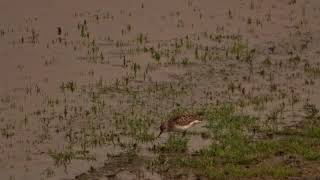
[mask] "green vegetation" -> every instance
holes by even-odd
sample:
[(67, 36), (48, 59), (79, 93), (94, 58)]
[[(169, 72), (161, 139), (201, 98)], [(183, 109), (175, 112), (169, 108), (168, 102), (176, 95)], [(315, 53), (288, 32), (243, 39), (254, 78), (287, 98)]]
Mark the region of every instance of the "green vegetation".
[(78, 151), (67, 150), (62, 152), (59, 152), (55, 150), (49, 150), (48, 155), (53, 159), (56, 166), (60, 166), (63, 165), (65, 169), (66, 172), (67, 170), (67, 165), (71, 163), (71, 161), (75, 159), (90, 160), (95, 160), (95, 158), (93, 156), (89, 155), (87, 151), (86, 152)]
[[(318, 148), (320, 144), (319, 138), (319, 127), (306, 127), (303, 134), (294, 133), (269, 137), (267, 136), (262, 139), (256, 140), (256, 136), (269, 132), (263, 132), (262, 129), (253, 129), (257, 124), (257, 119), (249, 116), (238, 115), (235, 111), (233, 106), (229, 105), (224, 105), (219, 107), (206, 106), (204, 111), (208, 122), (208, 131), (212, 133), (212, 144), (208, 147), (201, 149), (193, 156), (180, 156), (173, 158), (175, 161), (171, 161), (173, 167), (179, 167), (193, 169), (199, 174), (206, 176), (210, 178), (223, 179), (246, 177), (246, 178), (261, 177), (283, 178), (296, 175), (299, 169), (287, 163), (286, 158), (280, 158), (281, 156), (302, 158), (305, 161), (315, 161), (320, 159), (320, 152)], [(179, 151), (185, 152), (185, 148), (186, 140), (177, 139), (171, 135), (167, 142), (162, 147), (160, 152), (175, 153)], [(279, 134), (284, 131), (278, 131)]]
[(166, 143), (163, 144), (156, 147), (156, 151), (158, 152), (165, 153), (182, 153), (186, 152), (188, 148), (187, 143), (188, 143), (188, 139), (180, 137), (179, 137), (176, 135), (170, 135), (169, 138)]

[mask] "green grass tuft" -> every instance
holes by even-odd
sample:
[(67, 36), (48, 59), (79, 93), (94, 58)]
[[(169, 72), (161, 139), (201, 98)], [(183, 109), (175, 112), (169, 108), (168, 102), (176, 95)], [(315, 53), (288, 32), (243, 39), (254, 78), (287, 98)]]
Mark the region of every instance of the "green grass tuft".
[(167, 142), (161, 145), (156, 148), (156, 151), (160, 152), (169, 153), (182, 153), (187, 151), (187, 149), (188, 139), (183, 137), (179, 137), (175, 135), (170, 135), (170, 136)]

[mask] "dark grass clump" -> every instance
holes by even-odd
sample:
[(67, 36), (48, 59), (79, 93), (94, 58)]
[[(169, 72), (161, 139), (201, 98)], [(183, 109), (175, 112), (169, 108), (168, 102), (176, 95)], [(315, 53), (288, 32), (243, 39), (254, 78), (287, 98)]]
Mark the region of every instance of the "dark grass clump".
[(187, 143), (188, 145), (188, 139), (184, 137), (181, 137), (177, 135), (171, 134), (173, 135), (170, 135), (166, 143), (160, 145), (154, 148), (156, 152), (165, 153), (182, 153), (186, 152), (188, 148)]

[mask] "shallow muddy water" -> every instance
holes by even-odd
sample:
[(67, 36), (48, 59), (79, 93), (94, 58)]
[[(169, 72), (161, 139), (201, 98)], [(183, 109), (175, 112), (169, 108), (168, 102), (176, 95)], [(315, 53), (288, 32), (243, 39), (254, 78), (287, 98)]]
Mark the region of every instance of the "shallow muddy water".
[[(208, 130), (209, 125), (205, 122), (191, 129), (181, 141), (187, 148), (171, 154), (162, 145), (170, 141), (171, 134), (180, 138), (180, 134), (165, 133), (160, 139), (153, 139), (159, 132), (159, 125), (177, 111), (193, 112), (207, 106), (217, 106), (227, 103), (235, 104), (237, 114), (254, 116), (262, 124), (273, 120), (276, 113), (281, 111), (276, 124), (279, 129), (295, 126), (304, 120), (304, 104), (309, 103), (320, 107), (320, 0), (227, 0), (223, 1), (213, 0), (196, 1), (188, 0), (169, 0), (155, 1), (127, 0), (91, 1), (77, 0), (44, 2), (39, 0), (22, 1), (14, 0), (1, 0), (0, 6), (0, 179), (186, 179), (207, 178), (192, 170), (174, 171), (164, 165), (173, 156), (191, 157), (214, 142), (216, 135)], [(311, 175), (320, 174), (320, 169), (311, 169)]]

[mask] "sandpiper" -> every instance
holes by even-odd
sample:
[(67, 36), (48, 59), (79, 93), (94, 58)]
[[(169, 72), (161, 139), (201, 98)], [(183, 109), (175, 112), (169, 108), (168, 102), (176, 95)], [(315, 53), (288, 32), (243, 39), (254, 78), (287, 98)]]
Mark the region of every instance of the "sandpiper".
[(204, 114), (202, 112), (198, 112), (200, 113), (192, 114), (178, 115), (174, 116), (167, 121), (163, 122), (160, 127), (160, 132), (157, 138), (164, 132), (170, 132), (174, 131), (177, 132), (181, 132), (185, 133), (187, 129), (188, 129), (198, 123), (202, 122), (202, 118), (200, 117)]

